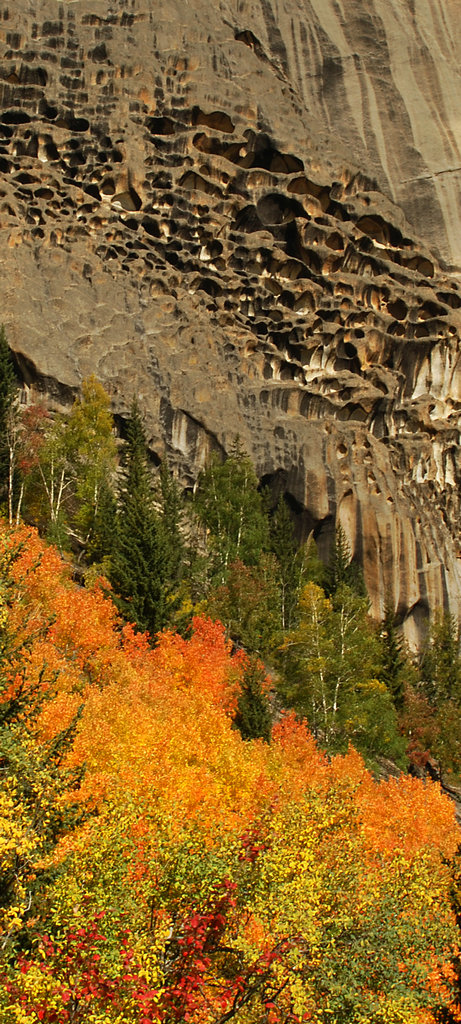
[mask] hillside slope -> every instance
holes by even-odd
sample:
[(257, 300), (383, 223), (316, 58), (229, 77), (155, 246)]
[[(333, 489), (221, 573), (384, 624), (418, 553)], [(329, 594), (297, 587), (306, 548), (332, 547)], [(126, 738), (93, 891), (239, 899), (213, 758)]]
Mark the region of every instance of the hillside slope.
[(212, 450), (226, 451), (238, 432), (263, 478), (290, 494), (303, 536), (314, 528), (321, 552), (327, 552), (338, 519), (364, 569), (375, 615), (390, 595), (412, 641), (418, 639), (427, 610), (439, 606), (461, 613), (458, 530), (459, 512), (459, 247), (459, 32), (452, 3), (420, 2), (406, 6), (377, 0), (367, 5), (308, 2), (185, 4), (131, 0), (63, 2), (20, 0), (13, 7), (0, 3), (0, 29), (6, 53), (2, 65), (1, 304), (10, 339), (25, 379), (65, 402), (88, 373), (95, 372), (112, 395), (115, 413), (124, 415), (136, 390), (145, 409), (152, 450), (159, 456), (166, 450), (189, 482)]

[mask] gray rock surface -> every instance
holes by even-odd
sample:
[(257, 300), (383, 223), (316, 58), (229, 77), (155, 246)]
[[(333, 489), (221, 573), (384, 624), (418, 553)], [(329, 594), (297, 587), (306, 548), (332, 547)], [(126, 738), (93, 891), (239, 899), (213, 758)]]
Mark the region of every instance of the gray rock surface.
[(0, 243), (2, 316), (26, 381), (67, 402), (87, 374), (95, 372), (111, 394), (115, 413), (123, 417), (136, 391), (145, 409), (152, 451), (169, 453), (185, 481), (192, 480), (212, 449), (226, 451), (237, 432), (253, 458), (259, 475), (290, 495), (303, 535), (314, 529), (321, 552), (326, 552), (338, 519), (363, 565), (375, 615), (392, 599), (413, 642), (418, 639), (429, 607), (461, 612), (459, 553), (459, 458), (461, 267), (459, 121), (461, 105), (459, 5), (452, 0), (369, 0), (228, 0), (209, 5), (199, 0), (14, 0), (0, 0), (0, 34), (4, 55), (0, 75)]

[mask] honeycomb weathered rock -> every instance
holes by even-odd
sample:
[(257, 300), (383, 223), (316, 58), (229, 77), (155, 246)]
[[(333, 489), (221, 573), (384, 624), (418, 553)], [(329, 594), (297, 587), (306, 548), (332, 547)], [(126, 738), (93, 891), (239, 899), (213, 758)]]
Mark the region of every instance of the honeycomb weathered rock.
[(455, 129), (460, 88), (456, 62), (458, 43), (449, 5), (423, 0), (405, 8), (396, 0), (350, 1), (345, 18), (333, 0), (233, 0), (209, 5), (173, 0), (15, 0), (14, 7), (1, 0), (0, 33), (5, 52), (0, 81), (0, 211), (3, 318), (25, 377), (65, 400), (91, 371), (97, 373), (113, 397), (114, 411), (123, 416), (136, 390), (145, 409), (152, 448), (161, 454), (166, 448), (186, 479), (194, 476), (212, 448), (226, 450), (237, 432), (254, 459), (259, 475), (290, 494), (304, 535), (312, 528), (325, 552), (338, 516), (363, 567), (376, 614), (391, 597), (415, 640), (429, 606), (461, 611), (458, 528), (461, 292), (456, 273), (441, 268), (440, 257), (460, 265), (458, 142)]

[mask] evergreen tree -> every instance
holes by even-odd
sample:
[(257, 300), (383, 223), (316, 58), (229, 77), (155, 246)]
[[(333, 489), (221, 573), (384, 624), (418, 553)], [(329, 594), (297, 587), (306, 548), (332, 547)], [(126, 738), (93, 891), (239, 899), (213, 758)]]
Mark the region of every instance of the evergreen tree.
[(107, 481), (102, 481), (100, 486), (97, 505), (94, 512), (91, 532), (88, 539), (86, 550), (86, 558), (89, 565), (93, 566), (92, 575), (97, 571), (101, 572), (105, 575), (110, 575), (110, 567), (116, 546), (117, 534), (117, 502), (111, 484)]
[(277, 559), (278, 569), (280, 621), (282, 630), (289, 629), (293, 624), (293, 614), (299, 599), (299, 589), (298, 554), (298, 546), (295, 539), (293, 525), (287, 504), (282, 495), (277, 504), (270, 520), (270, 546)]
[(239, 559), (229, 566), (226, 583), (212, 589), (207, 601), (207, 610), (213, 618), (218, 618), (225, 626), (228, 634), (237, 645), (252, 654), (267, 655), (279, 645), (282, 639), (277, 605), (278, 601), (277, 565), (275, 557), (271, 554), (262, 556), (259, 567), (247, 567)]
[(324, 583), (325, 592), (334, 599), (335, 593), (344, 585), (348, 587), (358, 596), (366, 597), (366, 590), (362, 572), (359, 566), (353, 561), (350, 547), (343, 529), (339, 524), (335, 532), (335, 539), (328, 566), (325, 572)]
[(379, 678), (387, 687), (392, 697), (394, 705), (397, 711), (402, 711), (404, 703), (404, 688), (407, 665), (407, 660), (403, 652), (402, 639), (396, 628), (395, 614), (391, 606), (387, 604), (384, 611), (384, 616), (380, 632), (381, 648), (381, 663), (379, 673)]
[(240, 692), (237, 701), (237, 711), (234, 721), (242, 736), (246, 740), (261, 738), (269, 743), (271, 734), (272, 716), (269, 700), (264, 688), (265, 680), (264, 668), (257, 657), (247, 658)]
[(292, 520), (286, 499), (282, 496), (279, 500), (270, 519), (270, 548), (277, 560), (278, 569), (277, 573), (279, 592), (280, 624), (282, 631), (293, 628), (295, 624), (296, 613), (303, 587), (310, 581), (322, 585), (324, 569), (318, 557), (315, 542), (312, 537), (302, 546), (297, 544)]
[(165, 548), (161, 518), (155, 507), (148, 461), (146, 440), (140, 410), (134, 399), (127, 427), (127, 436), (124, 460), (124, 477), (120, 495), (117, 518), (116, 546), (113, 556), (109, 577), (114, 589), (116, 602), (123, 615), (143, 630), (153, 635), (165, 626), (167, 619), (166, 585), (168, 570), (168, 557)]
[(437, 734), (431, 750), (438, 762), (440, 774), (447, 772), (454, 773), (457, 784), (461, 775), (461, 677), (460, 632), (459, 624), (451, 614), (445, 613), (436, 616), (432, 621), (427, 642), (421, 654), (419, 666), (419, 690), (427, 702), (431, 710)]
[(171, 614), (179, 602), (179, 593), (183, 574), (185, 557), (185, 547), (183, 526), (184, 508), (184, 501), (180, 486), (170, 470), (165, 458), (160, 465), (160, 489), (161, 519), (165, 564), (165, 582), (169, 589), (168, 600)]
[(195, 509), (199, 520), (207, 532), (208, 541), (212, 557), (212, 572), (216, 582), (224, 584), (230, 565), (238, 559), (248, 566), (254, 566), (259, 563), (262, 553), (269, 549), (269, 526), (263, 498), (258, 489), (258, 480), (250, 460), (237, 439), (228, 458), (222, 463), (215, 457), (199, 479), (195, 503)]
[(435, 616), (432, 622), (427, 641), (420, 656), (420, 671), (421, 687), (426, 697), (433, 706), (438, 706), (443, 701), (452, 699), (461, 704), (461, 677), (460, 634), (459, 625), (453, 616), (447, 613), (443, 613)]

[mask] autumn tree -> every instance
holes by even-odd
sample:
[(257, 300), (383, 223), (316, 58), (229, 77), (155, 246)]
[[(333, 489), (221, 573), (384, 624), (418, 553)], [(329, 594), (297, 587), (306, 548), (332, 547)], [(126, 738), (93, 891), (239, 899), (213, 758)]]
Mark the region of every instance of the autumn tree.
[(84, 767), (67, 768), (64, 762), (73, 740), (80, 712), (45, 743), (38, 727), (38, 720), (55, 696), (56, 676), (43, 663), (33, 683), (28, 677), (33, 645), (44, 639), (47, 626), (33, 629), (34, 640), (22, 645), (19, 637), (10, 624), (10, 603), (13, 599), (14, 585), (8, 572), (16, 554), (14, 549), (2, 553), (0, 572), (0, 800), (2, 824), (0, 840), (0, 949), (7, 954), (25, 934), (24, 929), (28, 919), (36, 915), (44, 892), (57, 870), (51, 859), (60, 836), (71, 832), (84, 818), (83, 806), (73, 797), (80, 786)]
[[(278, 715), (270, 744), (243, 738), (234, 725), (247, 661), (242, 651), (233, 651), (221, 624), (197, 617), (187, 637), (163, 630), (155, 647), (128, 623), (121, 628), (114, 607), (98, 586), (90, 590), (73, 585), (68, 568), (32, 529), (11, 532), (0, 522), (7, 652), (3, 669), (9, 687), (1, 693), (11, 731), (24, 727), (28, 758), (40, 748), (38, 782), (9, 758), (10, 774), (19, 784), (2, 802), (0, 869), (8, 872), (19, 864), (19, 885), (5, 911), (5, 937), (10, 935), (14, 910), (27, 925), (17, 958), (6, 956), (0, 966), (0, 1017), (3, 1023), (126, 1024), (224, 1024), (228, 1021), (273, 1024), (325, 1024), (329, 1021), (386, 1024), (434, 1024), (442, 1009), (453, 1009), (453, 955), (457, 939), (450, 899), (450, 863), (461, 838), (452, 804), (438, 786), (405, 777), (377, 783), (355, 750), (325, 756), (305, 724), (293, 714)], [(335, 605), (312, 583), (299, 610), (299, 667), (318, 674), (317, 648), (309, 654), (306, 640), (315, 636), (312, 611), (317, 607), (320, 656), (331, 687), (340, 668), (344, 699), (338, 714), (336, 742), (346, 742), (357, 715), (353, 679), (342, 670), (338, 635), (346, 651), (358, 646), (365, 666), (372, 652), (354, 633), (367, 631), (357, 606), (337, 594)], [(61, 774), (87, 766), (80, 793), (96, 813), (64, 833), (54, 815), (71, 808), (75, 794), (59, 791), (59, 777), (50, 786), (57, 802), (40, 801), (41, 762), (51, 771), (57, 757)], [(36, 844), (34, 807), (45, 807), (59, 844)], [(388, 691), (373, 688), (368, 718), (384, 719), (380, 693), (392, 708)], [(361, 703), (367, 696), (367, 674), (359, 675), (359, 654), (351, 654)], [(79, 707), (82, 711), (71, 744), (59, 754), (62, 731), (72, 730)], [(26, 914), (30, 890), (40, 872), (40, 884), (32, 893), (33, 912)], [(35, 803), (28, 804), (26, 781)]]
[(103, 516), (111, 521), (111, 510), (114, 506), (113, 492), (116, 463), (116, 448), (113, 418), (110, 411), (110, 399), (103, 386), (92, 376), (83, 382), (81, 395), (74, 402), (65, 429), (66, 452), (74, 480), (72, 498), (69, 502), (69, 519), (75, 538), (81, 549), (81, 557), (89, 551), (104, 548), (102, 538), (104, 531)]

